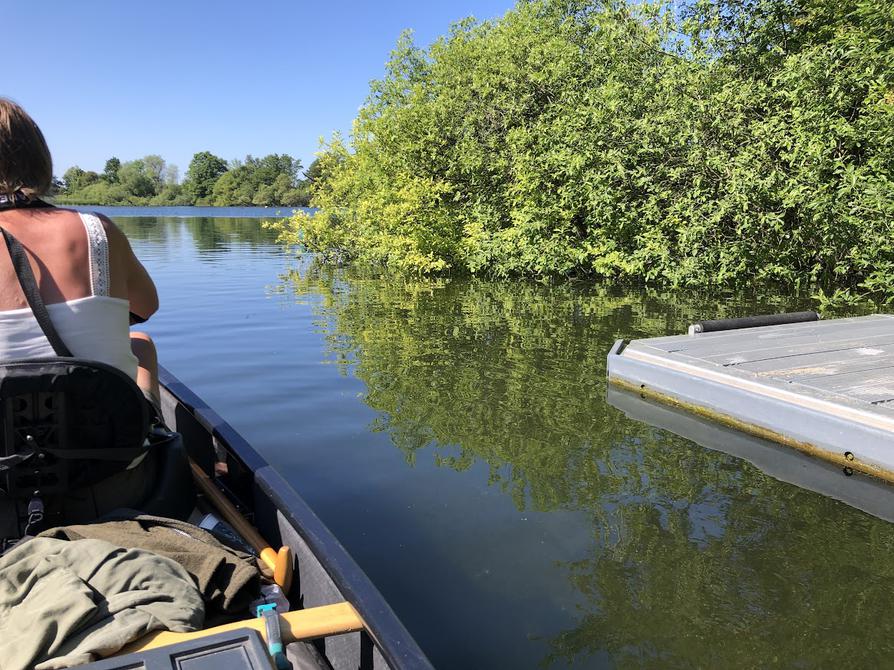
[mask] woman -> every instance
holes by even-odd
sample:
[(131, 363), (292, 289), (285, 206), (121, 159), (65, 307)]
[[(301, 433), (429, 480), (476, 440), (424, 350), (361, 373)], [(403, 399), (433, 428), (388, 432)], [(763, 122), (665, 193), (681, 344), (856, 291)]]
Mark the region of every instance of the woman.
[[(135, 256), (125, 235), (107, 218), (53, 207), (39, 199), (49, 191), (52, 181), (52, 160), (41, 130), (19, 105), (0, 97), (0, 225), (20, 241), (26, 251), (42, 297), (57, 332), (75, 357), (108, 363), (126, 372), (157, 405), (159, 396), (156, 351), (151, 339), (146, 333), (129, 333), (130, 313), (143, 321), (158, 309), (158, 297), (153, 281)], [(51, 357), (56, 355), (28, 307), (8, 254), (0, 245), (0, 360)]]

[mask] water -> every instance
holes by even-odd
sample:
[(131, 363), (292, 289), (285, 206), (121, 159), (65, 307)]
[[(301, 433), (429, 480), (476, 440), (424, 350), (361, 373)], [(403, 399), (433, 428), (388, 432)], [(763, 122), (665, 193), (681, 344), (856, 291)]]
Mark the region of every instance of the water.
[(692, 320), (808, 306), (795, 298), (716, 300), (590, 284), (555, 286), (516, 282), (379, 279), (318, 267), (311, 258), (286, 255), (255, 219), (165, 218), (145, 209), (143, 218), (117, 218), (159, 286), (162, 310), (144, 326), (157, 340), (162, 362), (237, 428), (295, 486), (361, 564), (438, 668), (789, 667), (869, 666), (886, 663), (891, 651), (894, 532), (891, 525), (830, 498), (775, 480), (746, 462), (634, 421), (605, 403), (605, 356), (614, 339), (678, 333)]

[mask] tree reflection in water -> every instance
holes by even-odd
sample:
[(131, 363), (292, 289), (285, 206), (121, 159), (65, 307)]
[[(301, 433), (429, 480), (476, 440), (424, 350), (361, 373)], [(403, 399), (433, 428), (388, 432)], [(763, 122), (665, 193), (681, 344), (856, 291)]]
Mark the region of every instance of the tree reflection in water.
[(630, 420), (605, 403), (605, 356), (614, 340), (683, 332), (693, 320), (808, 308), (803, 299), (783, 298), (761, 301), (734, 295), (722, 300), (589, 284), (550, 285), (521, 282), (379, 278), (310, 264), (285, 278), (290, 291), (317, 304), (332, 359), (367, 384), (365, 402), (379, 414), (372, 429), (386, 432), (411, 465), (420, 449), (432, 450), (438, 464), (462, 472), (478, 461), (489, 466), (489, 483), (509, 495), (520, 510), (572, 510), (592, 515), (596, 552), (563, 567), (584, 600), (576, 627), (553, 638), (543, 665), (584, 663), (607, 653), (617, 667), (717, 667), (861, 665), (883, 660), (890, 647), (894, 536), (888, 524), (829, 499), (774, 480), (747, 463)]
[(192, 245), (200, 252), (226, 252), (235, 244), (245, 245), (252, 249), (273, 244), (277, 235), (261, 225), (264, 219), (257, 217), (208, 217), (123, 216), (114, 218), (116, 223), (131, 240), (147, 241), (162, 243), (171, 237), (188, 235), (192, 241)]

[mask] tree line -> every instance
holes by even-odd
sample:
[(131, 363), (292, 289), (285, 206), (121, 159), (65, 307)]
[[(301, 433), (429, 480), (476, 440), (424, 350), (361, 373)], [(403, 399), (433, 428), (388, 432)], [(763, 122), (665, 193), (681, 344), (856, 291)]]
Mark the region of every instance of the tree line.
[(318, 171), (317, 160), (302, 174), (302, 163), (287, 154), (271, 154), (258, 159), (250, 155), (243, 160), (226, 161), (210, 152), (202, 151), (193, 156), (184, 179), (180, 181), (178, 168), (157, 155), (149, 155), (137, 160), (122, 162), (115, 156), (107, 160), (103, 172), (86, 171), (77, 166), (70, 167), (55, 185), (55, 201), (62, 204), (130, 205), (269, 206), (306, 206), (309, 200), (310, 185)]
[(505, 16), (493, 21), (463, 20), (425, 50), (404, 34), (393, 51), (383, 79), (374, 82), (348, 139), (335, 135), (319, 160), (327, 179), (314, 189), (311, 204), (321, 209), (315, 216), (299, 215), (282, 228), (283, 240), (380, 267), (418, 273), (459, 272), (495, 276), (579, 276), (639, 279), (670, 284), (715, 287), (777, 281), (792, 287), (821, 286), (894, 295), (894, 19), (889, 0), (694, 0), (684, 3), (566, 0), (521, 0)]

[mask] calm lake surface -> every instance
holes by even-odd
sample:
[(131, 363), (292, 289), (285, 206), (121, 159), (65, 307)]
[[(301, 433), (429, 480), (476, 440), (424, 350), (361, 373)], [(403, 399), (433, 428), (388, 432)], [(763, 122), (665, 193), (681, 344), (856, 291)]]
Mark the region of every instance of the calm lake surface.
[(144, 327), (156, 338), (162, 362), (239, 430), (300, 492), (365, 570), (438, 668), (855, 667), (888, 664), (894, 638), (894, 530), (889, 524), (837, 501), (775, 480), (746, 462), (636, 422), (606, 403), (605, 355), (615, 339), (680, 333), (692, 320), (807, 307), (796, 299), (715, 301), (600, 285), (551, 286), (521, 282), (373, 279), (318, 267), (312, 258), (286, 254), (255, 218), (203, 218), (146, 209), (128, 215), (109, 209), (156, 280), (163, 309)]

